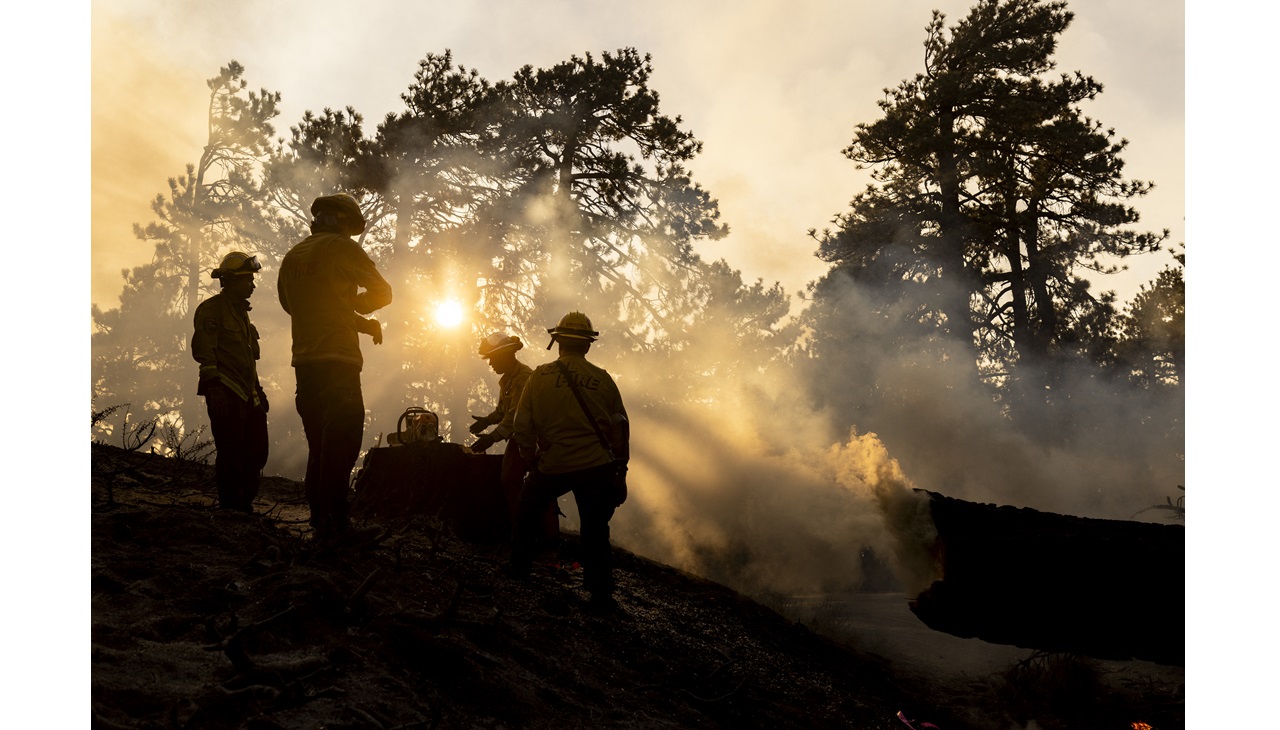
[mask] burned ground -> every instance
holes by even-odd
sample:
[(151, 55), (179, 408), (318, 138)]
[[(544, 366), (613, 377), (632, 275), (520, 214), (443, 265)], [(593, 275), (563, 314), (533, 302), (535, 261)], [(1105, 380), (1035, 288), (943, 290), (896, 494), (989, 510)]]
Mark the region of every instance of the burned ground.
[(976, 678), (965, 684), (904, 670), (846, 637), (825, 637), (727, 588), (617, 549), (619, 613), (603, 618), (587, 614), (572, 534), (565, 535), (561, 549), (538, 564), (530, 581), (509, 580), (500, 572), (502, 549), (461, 542), (439, 522), (421, 517), (381, 522), (388, 535), (375, 545), (318, 553), (306, 538), (306, 508), (299, 483), (279, 478), (265, 478), (255, 516), (215, 510), (211, 467), (94, 445), (92, 461), (92, 709), (95, 728), (526, 728), (613, 727), (906, 728), (903, 717), (943, 728), (1075, 727), (1126, 728), (1139, 719), (1161, 730), (1182, 727), (1180, 688), (1166, 685), (1164, 677), (1129, 677), (1119, 685), (1086, 659), (1032, 655), (1000, 680)]

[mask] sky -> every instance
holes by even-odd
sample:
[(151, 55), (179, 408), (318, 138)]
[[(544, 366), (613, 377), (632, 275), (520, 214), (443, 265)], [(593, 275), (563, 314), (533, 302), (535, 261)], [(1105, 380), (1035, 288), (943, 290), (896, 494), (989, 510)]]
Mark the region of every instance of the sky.
[[(355, 106), (371, 129), (397, 102), (423, 54), (452, 49), (456, 60), (497, 81), (524, 64), (547, 65), (581, 53), (632, 45), (652, 55), (664, 112), (679, 115), (706, 147), (693, 166), (694, 177), (717, 197), (733, 235), (701, 252), (794, 292), (822, 272), (804, 231), (823, 227), (864, 183), (841, 153), (857, 122), (873, 120), (880, 91), (919, 71), (924, 27), (934, 7), (960, 19), (971, 3), (950, 0), (882, 2), (365, 2), (178, 3), (117, 0), (87, 2), (30, 6), (3, 51), (12, 99), (39, 113), (5, 115), (12, 146), (0, 184), (7, 211), (20, 213), (6, 240), (23, 256), (2, 293), (12, 348), (0, 371), (8, 384), (3, 434), (12, 517), (49, 515), (51, 499), (82, 505), (87, 458), (73, 434), (89, 391), (89, 338), (76, 335), (90, 303), (115, 307), (121, 268), (144, 263), (151, 253), (129, 235), (130, 224), (151, 220), (147, 202), (200, 151), (204, 80), (233, 57), (245, 65), (250, 85), (284, 93), (280, 133), (307, 109)], [(1269, 674), (1248, 664), (1270, 655), (1254, 628), (1272, 625), (1268, 601), (1250, 598), (1270, 573), (1263, 564), (1277, 504), (1273, 465), (1276, 389), (1269, 373), (1274, 250), (1265, 233), (1274, 199), (1275, 150), (1255, 141), (1273, 138), (1271, 36), (1280, 8), (1202, 2), (1176, 2), (1079, 0), (1069, 4), (1077, 16), (1057, 55), (1061, 69), (1088, 72), (1107, 87), (1088, 112), (1130, 140), (1127, 173), (1158, 185), (1140, 205), (1145, 229), (1171, 229), (1170, 241), (1213, 242), (1218, 247), (1188, 252), (1188, 479), (1195, 482), (1188, 545), (1188, 672), (1195, 684), (1187, 715), (1224, 726), (1255, 721), (1270, 693)], [(82, 589), (50, 589), (50, 600), (15, 604), (5, 639), (22, 656), (30, 677), (73, 674), (87, 688), (89, 665), (81, 659), (89, 631)], [(81, 587), (88, 579), (84, 549), (69, 556), (42, 547), (45, 559), (10, 561), (10, 581), (19, 586), (48, 582), (50, 566)], [(64, 702), (46, 682), (14, 685), (26, 702), (7, 712), (48, 719), (54, 705), (83, 716), (84, 705)], [(11, 557), (47, 543), (41, 520), (25, 519), (2, 537)], [(1126, 296), (1151, 276), (1137, 272), (1115, 288)], [(70, 525), (83, 542), (87, 546), (87, 513)], [(64, 636), (51, 652), (42, 636)]]
[[(718, 200), (730, 236), (698, 247), (705, 259), (725, 259), (749, 281), (779, 282), (793, 296), (826, 271), (807, 230), (827, 227), (869, 179), (842, 155), (857, 123), (876, 120), (882, 91), (922, 70), (924, 29), (935, 7), (958, 21), (971, 7), (971, 0), (748, 2), (658, 0), (642, 3), (556, 0), (527, 4), (508, 0), (339, 3), (326, 1), (175, 3), (158, 0), (114, 0), (93, 3), (92, 204), (92, 301), (107, 309), (118, 305), (122, 269), (150, 261), (151, 248), (131, 235), (132, 224), (154, 220), (148, 204), (185, 165), (197, 159), (205, 134), (206, 80), (233, 58), (244, 66), (249, 88), (282, 92), (279, 137), (308, 110), (353, 108), (364, 116), (367, 135), (387, 113), (402, 111), (401, 97), (424, 55), (452, 50), (455, 61), (494, 81), (508, 78), (525, 63), (540, 69), (579, 55), (630, 46), (653, 56), (651, 87), (659, 93), (663, 113), (680, 116), (705, 149), (690, 165), (695, 178)], [(1184, 241), (1184, 48), (1182, 7), (1161, 0), (1077, 0), (1069, 4), (1077, 19), (1061, 38), (1059, 69), (1093, 75), (1106, 89), (1085, 111), (1131, 142), (1125, 156), (1128, 176), (1156, 183), (1155, 191), (1138, 203), (1144, 230), (1170, 229), (1170, 244)], [(1097, 283), (1127, 299), (1171, 259), (1159, 253), (1131, 260), (1130, 272)]]

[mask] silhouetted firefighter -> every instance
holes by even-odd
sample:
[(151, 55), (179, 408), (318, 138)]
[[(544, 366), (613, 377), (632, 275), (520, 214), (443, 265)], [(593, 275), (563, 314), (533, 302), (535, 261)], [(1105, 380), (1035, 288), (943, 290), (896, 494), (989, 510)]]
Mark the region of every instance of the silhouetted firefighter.
[(609, 523), (616, 508), (626, 500), (626, 474), (629, 455), (629, 422), (619, 390), (609, 373), (584, 358), (599, 333), (593, 330), (589, 318), (581, 312), (569, 312), (548, 332), (559, 347), (559, 359), (535, 368), (517, 406), (513, 438), (530, 468), (519, 499), (509, 574), (521, 578), (530, 572), (539, 523), (547, 508), (563, 494), (573, 492), (580, 516), (584, 585), (590, 594), (589, 610), (602, 614), (616, 609), (614, 598)]
[(316, 198), (312, 205), (311, 235), (296, 245), (285, 255), (279, 271), (278, 294), (283, 309), (291, 315), (292, 360), (297, 382), (296, 403), (309, 448), (305, 485), (315, 537), (322, 545), (371, 537), (370, 533), (351, 532), (348, 511), (348, 480), (361, 446), (365, 413), (360, 378), (363, 363), (358, 334), (370, 334), (375, 345), (383, 342), (380, 322), (362, 317), (391, 303), (393, 291), (364, 250), (351, 238), (363, 232), (367, 224), (356, 200), (344, 193)]
[(255, 257), (239, 252), (230, 252), (210, 274), (221, 283), (221, 291), (200, 304), (195, 311), (191, 353), (200, 366), (197, 394), (205, 398), (216, 451), (215, 472), (220, 508), (253, 513), (252, 503), (258, 491), (260, 473), (268, 458), (267, 412), (269, 405), (256, 371), (256, 361), (260, 358), (259, 333), (249, 319), (249, 299), (255, 289), (254, 274), (262, 268)]
[[(496, 442), (508, 441), (503, 457), (501, 471), (501, 486), (506, 505), (509, 524), (513, 527), (524, 474), (529, 470), (514, 442), (508, 442), (514, 432), (514, 423), (518, 402), (533, 371), (516, 357), (516, 352), (524, 347), (519, 337), (502, 333), (493, 333), (481, 341), (478, 350), (480, 356), (486, 360), (493, 371), (500, 376), (498, 404), (487, 416), (472, 416), (474, 421), (469, 430), (479, 438), (469, 447), (473, 452), (483, 453)], [(558, 508), (553, 502), (545, 511), (542, 522), (542, 535), (550, 540), (558, 535)], [(493, 430), (482, 434), (489, 426), (496, 426)]]

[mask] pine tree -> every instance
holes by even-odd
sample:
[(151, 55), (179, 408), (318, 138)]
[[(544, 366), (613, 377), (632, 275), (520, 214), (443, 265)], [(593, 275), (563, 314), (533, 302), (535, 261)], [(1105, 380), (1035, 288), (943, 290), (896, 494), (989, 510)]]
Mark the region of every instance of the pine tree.
[(169, 195), (157, 195), (151, 205), (157, 219), (145, 226), (134, 224), (134, 237), (154, 247), (152, 262), (127, 272), (119, 310), (93, 309), (92, 350), (96, 401), (107, 406), (128, 402), (135, 410), (191, 426), (204, 420), (203, 409), (195, 395), (197, 369), (187, 350), (194, 310), (203, 298), (218, 291), (209, 274), (226, 252), (236, 249), (254, 251), (262, 244), (261, 204), (257, 165), (269, 150), (280, 93), (247, 91), (243, 67), (233, 60), (208, 82), (207, 139), (198, 162), (187, 165), (183, 175), (168, 179)]
[(816, 318), (841, 280), (874, 290), (865, 296), (875, 310), (916, 331), (915, 343), (935, 332), (949, 337), (933, 339), (936, 358), (973, 362), (978, 374), (996, 386), (1008, 408), (1033, 414), (1055, 399), (1061, 365), (1076, 358), (1082, 333), (1072, 327), (1108, 312), (1113, 296), (1094, 294), (1082, 273), (1114, 271), (1113, 259), (1154, 250), (1165, 236), (1130, 230), (1139, 217), (1129, 201), (1148, 192), (1152, 184), (1122, 178), (1124, 141), (1083, 114), (1082, 105), (1102, 92), (1102, 86), (1082, 73), (1052, 75), (1057, 38), (1073, 20), (1064, 3), (1041, 0), (981, 0), (963, 20), (948, 28), (943, 14), (936, 11), (926, 31), (924, 72), (885, 92), (880, 120), (860, 125), (845, 155), (872, 173), (873, 182), (836, 221), (837, 229), (819, 234), (819, 257), (835, 265), (825, 281), (812, 289)]

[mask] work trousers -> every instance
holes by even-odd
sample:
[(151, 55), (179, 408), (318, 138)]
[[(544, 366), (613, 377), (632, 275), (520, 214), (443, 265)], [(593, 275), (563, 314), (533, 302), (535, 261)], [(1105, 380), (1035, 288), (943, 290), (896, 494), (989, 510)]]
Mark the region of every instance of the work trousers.
[(527, 569), (531, 563), (546, 510), (562, 495), (572, 492), (579, 512), (584, 586), (593, 597), (610, 597), (614, 589), (610, 541), (610, 521), (619, 502), (615, 484), (616, 468), (612, 463), (601, 466), (559, 474), (544, 474), (535, 468), (524, 482), (517, 509), (511, 561), (516, 569)]
[(299, 364), (294, 369), (297, 381), (296, 408), (301, 418), (308, 447), (308, 458), (304, 485), (311, 514), (310, 521), (318, 539), (340, 536), (349, 527), (348, 504), (350, 474), (358, 457), (362, 439), (365, 414), (360, 381), (360, 367), (354, 364), (334, 362)]
[[(501, 485), (507, 509), (508, 524), (513, 536), (517, 518), (520, 495), (522, 490), (526, 468), (525, 461), (514, 443), (508, 442), (501, 466)], [(559, 509), (557, 501), (552, 501), (543, 511), (538, 530), (536, 534), (543, 542), (554, 542), (559, 536)]]
[(269, 450), (266, 413), (264, 409), (244, 400), (224, 385), (214, 383), (205, 387), (205, 400), (216, 452), (215, 473), (220, 508), (253, 513), (252, 503), (259, 489), (260, 473), (266, 462)]

